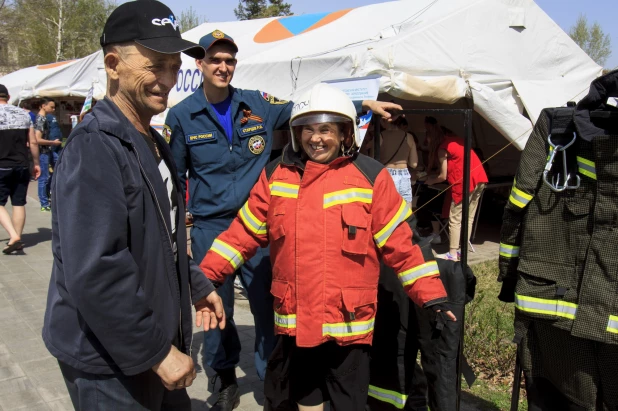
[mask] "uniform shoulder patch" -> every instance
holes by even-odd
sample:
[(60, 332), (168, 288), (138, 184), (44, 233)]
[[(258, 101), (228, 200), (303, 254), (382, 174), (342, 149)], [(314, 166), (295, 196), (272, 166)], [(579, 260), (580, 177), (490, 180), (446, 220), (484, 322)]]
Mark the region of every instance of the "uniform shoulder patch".
[(273, 105), (282, 104), (286, 104), (289, 102), (286, 100), (281, 100), (277, 98), (276, 97), (264, 92), (260, 92), (260, 94), (265, 101), (270, 102), (268, 103)]
[(171, 128), (167, 125), (166, 124), (163, 126), (162, 135), (167, 143), (169, 144), (170, 142), (172, 132)]
[(372, 158), (369, 157), (362, 154), (356, 153), (354, 158), (353, 163), (362, 174), (366, 177), (368, 181), (372, 186), (374, 185), (378, 175), (385, 167), (380, 163)]

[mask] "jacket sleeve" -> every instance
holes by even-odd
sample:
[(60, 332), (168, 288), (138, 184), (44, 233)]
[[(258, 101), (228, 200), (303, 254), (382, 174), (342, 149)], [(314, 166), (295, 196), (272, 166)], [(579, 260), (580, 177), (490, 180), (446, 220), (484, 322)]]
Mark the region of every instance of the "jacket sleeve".
[(516, 174), (510, 195), (503, 214), (503, 223), (500, 235), (499, 264), (499, 272), (498, 281), (503, 283), (499, 299), (506, 302), (513, 302), (517, 275), (517, 268), (519, 261), (519, 252), (521, 243), (522, 223), (529, 204), (533, 199), (542, 183), (542, 176), (548, 157), (546, 138), (548, 134), (548, 117), (547, 112), (543, 111), (530, 137), (522, 154), (518, 170)]
[(211, 281), (206, 277), (201, 269), (197, 263), (189, 256), (189, 278), (191, 289), (191, 299), (194, 306), (198, 301), (207, 296), (212, 292), (215, 291), (215, 288)]
[(268, 243), (267, 217), (270, 200), (270, 192), (269, 183), (264, 169), (258, 181), (251, 191), (247, 201), (240, 210), (228, 229), (217, 237), (199, 266), (209, 279), (219, 283), (223, 282), (226, 275), (231, 275), (246, 261), (254, 255), (258, 247), (265, 247)]
[(152, 309), (140, 282), (140, 268), (129, 250), (128, 212), (120, 167), (112, 150), (104, 141), (108, 139), (95, 133), (85, 133), (74, 137), (64, 149), (54, 175), (54, 228), (58, 233), (59, 243), (54, 250), (56, 261), (61, 261), (66, 290), (76, 310), (114, 362), (127, 375), (135, 375), (148, 370), (163, 359), (172, 347), (165, 331), (154, 317)]
[(170, 138), (169, 143), (176, 166), (178, 177), (180, 181), (180, 188), (183, 194), (186, 192), (186, 174), (189, 164), (189, 160), (186, 143), (185, 135), (181, 125), (176, 115), (174, 110), (170, 110), (166, 118), (165, 123), (164, 130), (170, 133)]
[(374, 185), (374, 193), (379, 195), (379, 200), (372, 203), (372, 230), (375, 242), (381, 254), (382, 260), (389, 266), (393, 268), (406, 292), (417, 305), (424, 308), (447, 300), (447, 294), (439, 277), (438, 267), (436, 261), (425, 261), (420, 248), (412, 243), (412, 232), (409, 226), (405, 221), (411, 214), (410, 207), (397, 191), (390, 176), (384, 168), (379, 174)]

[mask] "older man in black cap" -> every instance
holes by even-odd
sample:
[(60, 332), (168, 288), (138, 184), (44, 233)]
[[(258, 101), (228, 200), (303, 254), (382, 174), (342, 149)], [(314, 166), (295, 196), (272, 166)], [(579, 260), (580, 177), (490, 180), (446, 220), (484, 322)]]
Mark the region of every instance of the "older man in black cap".
[(196, 305), (198, 327), (203, 321), (205, 330), (225, 326), (225, 317), (221, 302), (211, 283), (187, 254), (183, 199), (173, 159), (166, 143), (149, 125), (152, 116), (165, 110), (168, 96), (181, 65), (180, 51), (200, 60), (204, 55), (203, 47), (181, 39), (176, 18), (168, 7), (155, 0), (138, 0), (120, 5), (108, 18), (101, 38), (108, 81), (106, 96), (71, 134), (56, 166), (52, 190), (52, 244), (54, 259), (43, 332), (44, 344), (59, 361), (75, 410), (190, 410), (191, 404), (185, 389), (195, 379), (195, 369), (190, 353), (192, 341), (192, 303)]

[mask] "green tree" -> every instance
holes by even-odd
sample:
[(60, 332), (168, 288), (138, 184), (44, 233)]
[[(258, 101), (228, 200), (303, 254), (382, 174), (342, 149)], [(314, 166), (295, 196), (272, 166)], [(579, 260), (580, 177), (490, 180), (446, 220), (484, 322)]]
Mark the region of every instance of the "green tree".
[(18, 63), (20, 67), (79, 58), (92, 53), (100, 48), (99, 41), (106, 19), (116, 6), (108, 0), (13, 0), (1, 11), (7, 15), (2, 17), (6, 24), (0, 28), (9, 33), (2, 37), (10, 42), (9, 47), (16, 50)]
[(599, 24), (595, 21), (590, 27), (586, 15), (580, 14), (574, 26), (569, 31), (569, 36), (598, 64), (603, 66), (611, 54), (611, 43), (610, 36), (604, 33)]
[(284, 3), (284, 0), (268, 0), (268, 5), (266, 0), (239, 0), (238, 7), (233, 10), (238, 20), (247, 20), (271, 17), (284, 16), (289, 16), (294, 14), (291, 11), (291, 4), (287, 3)]
[(194, 9), (190, 5), (189, 9), (182, 11), (180, 16), (179, 23), (181, 34), (207, 21), (204, 16), (198, 15), (195, 9)]

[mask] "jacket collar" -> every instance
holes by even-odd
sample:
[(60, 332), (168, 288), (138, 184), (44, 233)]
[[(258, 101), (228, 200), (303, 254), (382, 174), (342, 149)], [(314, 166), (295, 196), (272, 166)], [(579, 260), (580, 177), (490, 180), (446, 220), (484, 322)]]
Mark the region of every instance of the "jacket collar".
[(99, 129), (120, 139), (128, 143), (132, 143), (134, 138), (141, 138), (141, 134), (116, 105), (107, 96), (104, 99), (99, 101), (93, 109), (93, 115), (97, 118)]
[[(206, 110), (212, 113), (211, 103), (208, 102), (204, 93), (203, 82), (198, 88), (189, 98), (189, 109), (192, 114), (196, 114), (204, 110)], [(228, 85), (229, 92), (232, 97), (232, 107), (239, 105), (242, 101), (240, 94), (237, 89), (230, 85)]]
[[(97, 118), (99, 129), (104, 132), (112, 135), (133, 147), (136, 153), (138, 161), (142, 165), (144, 174), (152, 184), (154, 192), (152, 194), (161, 199), (167, 198), (167, 190), (162, 181), (158, 166), (143, 136), (111, 100), (106, 97), (99, 101), (93, 109), (93, 115)], [(158, 142), (161, 149), (162, 157), (168, 167), (172, 167), (171, 171), (172, 177), (177, 175), (173, 170), (174, 161), (168, 146), (156, 131), (151, 126), (148, 131)], [(160, 204), (162, 208), (164, 216), (169, 216), (169, 203), (161, 200)], [(165, 223), (171, 233), (171, 226), (169, 221), (169, 217), (165, 217)]]
[(607, 74), (596, 79), (591, 83), (589, 93), (578, 103), (574, 112), (574, 120), (578, 135), (587, 141), (592, 141), (593, 137), (615, 134), (615, 126), (613, 132), (609, 128), (613, 121), (601, 120), (597, 121), (591, 120), (591, 113), (597, 111), (614, 112), (618, 112), (618, 108), (607, 104), (608, 97), (618, 97), (618, 69)]

